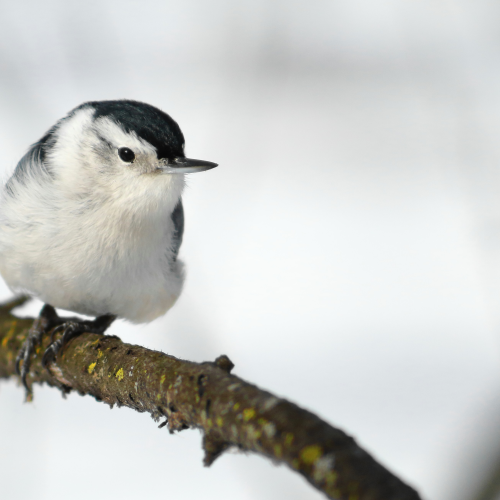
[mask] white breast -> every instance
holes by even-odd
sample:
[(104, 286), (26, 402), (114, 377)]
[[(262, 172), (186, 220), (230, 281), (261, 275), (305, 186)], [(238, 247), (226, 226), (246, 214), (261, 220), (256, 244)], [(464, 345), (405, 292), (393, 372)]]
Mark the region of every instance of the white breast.
[(181, 291), (184, 277), (182, 262), (174, 259), (172, 248), (173, 223), (170, 217), (184, 186), (183, 175), (142, 179), (139, 184), (124, 188), (117, 186), (114, 194), (94, 192), (90, 197), (70, 199), (48, 185), (42, 186), (29, 182), (23, 189), (19, 188), (14, 198), (6, 196), (0, 209), (0, 271), (9, 286), (15, 291), (27, 292), (54, 306), (80, 313), (95, 316), (109, 313), (136, 323), (150, 321), (163, 314), (174, 304)]

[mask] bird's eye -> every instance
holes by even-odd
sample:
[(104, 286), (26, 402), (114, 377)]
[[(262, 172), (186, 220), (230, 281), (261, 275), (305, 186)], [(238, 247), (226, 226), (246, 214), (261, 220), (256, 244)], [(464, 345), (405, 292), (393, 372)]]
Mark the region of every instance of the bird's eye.
[(118, 153), (121, 160), (128, 163), (132, 163), (135, 159), (135, 153), (130, 149), (126, 147), (123, 147), (118, 149)]

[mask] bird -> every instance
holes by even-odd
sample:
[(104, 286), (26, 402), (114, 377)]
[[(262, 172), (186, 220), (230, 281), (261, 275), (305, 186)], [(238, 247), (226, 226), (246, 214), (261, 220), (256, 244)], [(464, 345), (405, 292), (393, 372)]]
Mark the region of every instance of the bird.
[[(40, 299), (44, 304), (17, 356), (16, 367), (28, 394), (32, 394), (27, 382), (31, 359), (45, 334), (59, 330), (61, 337), (51, 342), (43, 354), (42, 364), (45, 368), (55, 360), (60, 350), (74, 337), (84, 332), (103, 333), (117, 317), (136, 323), (147, 323), (164, 314), (174, 305), (182, 290), (185, 275), (184, 264), (178, 257), (184, 230), (183, 192), (186, 174), (205, 171), (217, 167), (216, 163), (188, 158), (184, 154), (185, 139), (179, 125), (168, 114), (149, 104), (132, 100), (87, 101), (72, 110), (29, 148), (2, 189), (0, 201), (0, 274), (12, 291)], [(92, 320), (59, 317), (56, 307), (96, 318)]]

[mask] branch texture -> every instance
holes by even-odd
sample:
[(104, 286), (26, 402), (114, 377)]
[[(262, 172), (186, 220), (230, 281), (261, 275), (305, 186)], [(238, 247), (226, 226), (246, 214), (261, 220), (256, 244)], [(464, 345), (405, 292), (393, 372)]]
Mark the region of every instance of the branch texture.
[[(227, 356), (221, 356), (214, 362), (197, 363), (181, 360), (163, 353), (124, 343), (117, 337), (85, 333), (69, 342), (47, 371), (41, 367), (41, 356), (48, 344), (48, 337), (38, 348), (28, 376), (28, 384), (46, 383), (67, 392), (74, 390), (83, 395), (90, 395), (110, 405), (126, 406), (140, 412), (149, 412), (156, 421), (164, 419), (160, 427), (167, 425), (170, 432), (191, 428), (201, 429), (203, 433), (204, 463), (208, 466), (230, 446), (263, 454), (278, 463), (285, 463), (330, 498), (342, 500), (420, 500), (418, 494), (378, 463), (351, 438), (342, 431), (331, 426), (310, 412), (258, 388), (229, 373), (234, 366)], [(10, 314), (13, 308), (22, 304), (26, 299), (20, 298), (0, 307), (0, 378), (15, 377), (15, 358), (32, 324), (32, 319), (21, 319)]]

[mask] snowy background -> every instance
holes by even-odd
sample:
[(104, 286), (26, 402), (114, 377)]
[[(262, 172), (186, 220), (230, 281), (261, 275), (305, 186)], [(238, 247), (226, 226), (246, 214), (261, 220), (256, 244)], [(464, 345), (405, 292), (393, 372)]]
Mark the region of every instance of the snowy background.
[[(64, 0), (0, 2), (0, 175), (6, 179), (28, 146), (69, 110), (87, 100), (127, 98), (142, 100), (164, 109), (179, 122), (186, 138), (188, 156), (219, 162), (219, 169), (190, 177), (185, 195), (186, 231), (181, 253), (189, 272), (182, 299), (165, 317), (143, 327), (117, 322), (110, 332), (126, 340), (195, 361), (212, 360), (224, 352), (234, 361), (236, 374), (309, 409), (354, 436), (369, 452), (430, 500), (468, 500), (492, 466), (500, 445), (500, 34), (500, 3), (483, 0), (349, 0), (131, 1), (69, 2)], [(34, 404), (23, 404), (24, 392), (12, 381), (0, 383), (0, 495), (7, 500), (128, 499), (300, 500), (324, 498), (297, 475), (258, 456), (226, 454), (209, 469), (202, 467), (201, 439), (197, 430), (170, 435), (145, 415), (96, 403), (93, 399), (71, 394), (65, 402), (56, 390), (36, 387)], [(23, 313), (36, 314), (41, 303), (32, 303)], [(0, 299), (10, 295), (2, 281)]]

